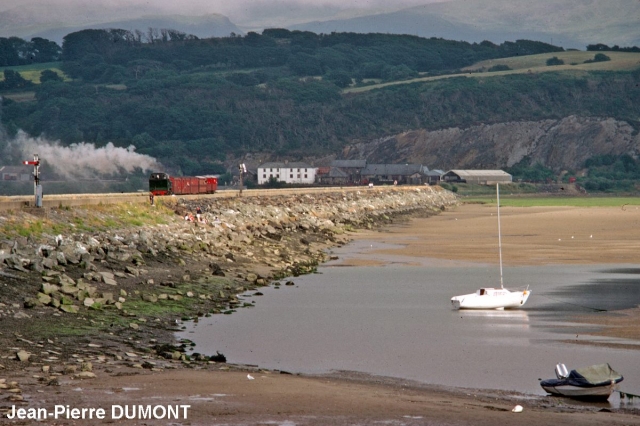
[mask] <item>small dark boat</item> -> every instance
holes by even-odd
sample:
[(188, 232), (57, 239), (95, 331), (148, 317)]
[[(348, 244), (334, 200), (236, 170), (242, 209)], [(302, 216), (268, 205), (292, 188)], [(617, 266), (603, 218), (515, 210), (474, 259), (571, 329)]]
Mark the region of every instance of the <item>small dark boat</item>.
[(606, 400), (615, 389), (617, 384), (623, 380), (623, 376), (611, 368), (609, 364), (600, 364), (573, 370), (569, 372), (563, 363), (556, 366), (556, 373), (557, 379), (552, 379), (544, 380), (540, 382), (541, 387), (550, 394), (564, 396), (581, 399), (593, 399)]

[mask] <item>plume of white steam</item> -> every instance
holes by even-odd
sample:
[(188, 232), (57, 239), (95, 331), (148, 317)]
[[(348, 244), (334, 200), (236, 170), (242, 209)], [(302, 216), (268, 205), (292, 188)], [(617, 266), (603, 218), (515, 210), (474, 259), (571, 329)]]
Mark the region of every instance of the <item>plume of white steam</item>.
[(24, 131), (19, 131), (14, 139), (9, 144), (9, 148), (19, 150), (26, 160), (32, 158), (33, 154), (37, 154), (42, 163), (46, 163), (56, 174), (67, 179), (80, 178), (95, 178), (99, 176), (111, 176), (131, 173), (139, 169), (143, 171), (154, 171), (163, 169), (160, 163), (153, 157), (135, 152), (135, 146), (131, 145), (127, 148), (117, 147), (110, 142), (103, 147), (97, 147), (92, 143), (81, 143), (63, 146), (57, 141), (50, 141), (41, 137), (35, 138), (29, 136)]

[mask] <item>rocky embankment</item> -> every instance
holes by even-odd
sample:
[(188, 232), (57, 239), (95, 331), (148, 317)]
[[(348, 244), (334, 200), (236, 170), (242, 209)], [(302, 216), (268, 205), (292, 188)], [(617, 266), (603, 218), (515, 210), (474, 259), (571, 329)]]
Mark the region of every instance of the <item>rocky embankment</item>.
[[(278, 285), (288, 277), (311, 272), (327, 258), (326, 248), (347, 243), (350, 231), (380, 226), (403, 214), (434, 214), (457, 202), (455, 195), (438, 187), (371, 189), (309, 195), (202, 199), (195, 201), (157, 198), (157, 205), (143, 207), (151, 213), (165, 212), (161, 223), (99, 231), (86, 229), (56, 234), (62, 226), (92, 215), (92, 208), (52, 209), (46, 219), (33, 218), (21, 211), (0, 217), (0, 226), (5, 231), (0, 241), (0, 360), (0, 371), (32, 371), (41, 383), (55, 384), (59, 375), (81, 378), (94, 377), (93, 368), (100, 364), (108, 374), (122, 368), (160, 369), (197, 361), (209, 362), (224, 361), (224, 357), (196, 354), (190, 342), (174, 342), (173, 331), (179, 330), (179, 321), (220, 313), (232, 313), (237, 307), (250, 306), (237, 295), (267, 285)], [(10, 223), (38, 220), (43, 232), (25, 237), (9, 234)], [(17, 382), (9, 396), (12, 401), (21, 400)], [(198, 207), (202, 210), (201, 221), (184, 220), (190, 213), (195, 218)], [(0, 380), (0, 399), (9, 386)]]

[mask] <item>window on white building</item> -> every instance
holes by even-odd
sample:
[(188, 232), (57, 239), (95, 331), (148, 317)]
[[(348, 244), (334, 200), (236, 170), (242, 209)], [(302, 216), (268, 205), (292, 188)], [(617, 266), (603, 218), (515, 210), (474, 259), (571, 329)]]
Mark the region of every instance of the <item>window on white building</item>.
[(293, 178), (293, 174), (290, 174), (290, 178)]
[(307, 178), (307, 174), (306, 175), (305, 173), (304, 178)]

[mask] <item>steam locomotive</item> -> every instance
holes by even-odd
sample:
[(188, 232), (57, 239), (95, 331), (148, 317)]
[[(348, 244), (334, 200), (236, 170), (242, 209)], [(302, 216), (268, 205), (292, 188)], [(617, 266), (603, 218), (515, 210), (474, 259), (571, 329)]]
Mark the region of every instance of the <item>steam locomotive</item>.
[(217, 189), (218, 182), (216, 177), (210, 176), (180, 177), (172, 177), (165, 173), (151, 173), (149, 180), (149, 190), (154, 196), (165, 195), (209, 194), (213, 194)]

